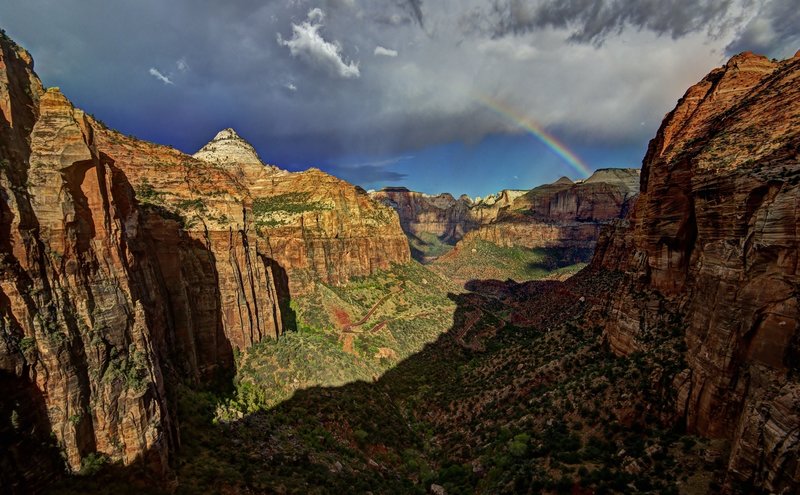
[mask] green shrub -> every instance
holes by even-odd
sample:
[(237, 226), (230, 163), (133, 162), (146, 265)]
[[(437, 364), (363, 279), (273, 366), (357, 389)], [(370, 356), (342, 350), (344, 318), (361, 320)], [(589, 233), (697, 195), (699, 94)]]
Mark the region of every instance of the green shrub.
[(523, 457), (527, 454), (528, 450), (528, 444), (530, 440), (530, 436), (526, 434), (518, 434), (509, 442), (508, 447), (509, 452), (515, 457)]
[(91, 453), (82, 459), (81, 464), (81, 468), (78, 474), (81, 476), (91, 476), (99, 472), (108, 461), (108, 457), (100, 453)]

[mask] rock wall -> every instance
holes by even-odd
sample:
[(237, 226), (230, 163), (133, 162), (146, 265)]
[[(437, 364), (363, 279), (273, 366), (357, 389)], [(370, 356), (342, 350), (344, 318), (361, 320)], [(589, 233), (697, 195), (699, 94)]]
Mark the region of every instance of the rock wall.
[(412, 191), (405, 188), (386, 188), (380, 191), (370, 193), (371, 197), (393, 207), (398, 213), (400, 222), (404, 232), (410, 235), (418, 236), (423, 233), (429, 233), (435, 235), (446, 242), (453, 243), (461, 239), (466, 232), (477, 227), (477, 219), (473, 217), (470, 207), (472, 201), (465, 196), (458, 199), (447, 193), (434, 196)]
[(552, 184), (544, 185), (528, 191), (505, 190), (495, 195), (474, 200), (462, 195), (458, 200), (448, 193), (433, 196), (411, 191), (405, 188), (388, 188), (371, 193), (372, 197), (392, 207), (398, 212), (403, 230), (410, 239), (426, 234), (434, 235), (445, 244), (455, 244), (462, 240), (480, 239), (504, 246), (521, 246), (530, 248), (555, 247), (593, 249), (603, 225), (625, 216), (639, 187), (639, 169), (600, 169), (585, 181), (576, 183), (565, 177)]
[(334, 285), (344, 284), (352, 277), (369, 275), (378, 270), (387, 269), (394, 263), (407, 263), (410, 259), (410, 251), (396, 214), (388, 207), (372, 199), (362, 189), (314, 168), (298, 173), (291, 173), (262, 163), (251, 146), (230, 128), (222, 131), (194, 156), (229, 172), (246, 191), (245, 203), (249, 216), (244, 219), (258, 238), (258, 249), (277, 261), (289, 273), (289, 284), (293, 293), (300, 293), (310, 288), (311, 281), (318, 280)]
[(401, 188), (388, 188), (370, 193), (371, 197), (390, 206), (398, 212), (402, 228), (407, 235), (416, 236), (426, 233), (439, 237), (443, 242), (453, 244), (463, 238), (466, 233), (495, 220), (502, 208), (510, 206), (514, 200), (526, 191), (505, 190), (495, 195), (474, 201), (464, 194), (457, 199), (447, 192), (434, 196)]
[(507, 207), (499, 211), (495, 219), (466, 234), (465, 240), (480, 239), (504, 246), (521, 246), (531, 248), (576, 248), (590, 250), (594, 249), (603, 226), (626, 215), (638, 191), (639, 169), (602, 169), (597, 171), (586, 181), (575, 183), (565, 177), (554, 183), (537, 187), (518, 197)]
[[(373, 200), (361, 189), (317, 169), (310, 169), (304, 172), (278, 174), (269, 178), (251, 182), (254, 205), (255, 228), (265, 243), (265, 251), (290, 272), (289, 282), (296, 292), (305, 290), (304, 282), (316, 277), (329, 284), (338, 285), (346, 283), (351, 277), (366, 276), (380, 270), (390, 268), (393, 263), (405, 263), (411, 260), (407, 240), (401, 228), (397, 214), (390, 208)], [(258, 207), (260, 202), (267, 205), (267, 213)]]
[(670, 331), (668, 321), (678, 321), (685, 334), (687, 368), (676, 377), (677, 410), (691, 432), (732, 441), (726, 489), (752, 485), (774, 493), (791, 493), (800, 488), (800, 334), (798, 330), (798, 240), (800, 184), (800, 52), (793, 58), (779, 63), (749, 53), (738, 55), (688, 90), (675, 109), (667, 115), (644, 160), (640, 195), (631, 215), (604, 234), (593, 261), (593, 268), (626, 272), (625, 289), (611, 296), (606, 331), (612, 350), (626, 355), (649, 346), (643, 335), (649, 327)]
[[(0, 208), (2, 212), (0, 259), (0, 374), (18, 390), (13, 403), (4, 406), (3, 428), (18, 437), (53, 433), (71, 469), (80, 469), (82, 457), (99, 450), (127, 462), (142, 458), (157, 470), (167, 469), (167, 454), (177, 440), (168, 409), (160, 351), (164, 349), (165, 330), (149, 323), (138, 280), (152, 274), (154, 266), (136, 259), (128, 247), (127, 223), (137, 221), (132, 198), (113, 181), (114, 172), (92, 145), (92, 130), (86, 116), (72, 108), (56, 89), (45, 93), (32, 71), (32, 62), (25, 51), (4, 39), (0, 41), (2, 53), (3, 110), (0, 139), (2, 167), (0, 174)], [(25, 469), (24, 452), (16, 451), (16, 466), (4, 465), (3, 479), (14, 490), (35, 482), (38, 474)], [(39, 412), (36, 422), (26, 428), (14, 419), (34, 407)]]

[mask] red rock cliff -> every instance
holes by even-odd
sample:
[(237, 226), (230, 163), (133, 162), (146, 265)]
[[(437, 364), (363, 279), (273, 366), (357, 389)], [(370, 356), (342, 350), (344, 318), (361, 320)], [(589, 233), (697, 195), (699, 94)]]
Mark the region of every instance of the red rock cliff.
[(480, 239), (504, 246), (522, 246), (530, 248), (540, 248), (544, 247), (594, 249), (602, 227), (612, 221), (625, 216), (632, 200), (638, 192), (639, 169), (602, 169), (597, 171), (588, 180), (575, 183), (565, 177), (554, 183), (537, 187), (514, 199), (509, 206), (499, 211), (496, 218), (466, 235), (465, 239)]
[(259, 248), (273, 258), (289, 272), (289, 283), (293, 292), (304, 291), (311, 280), (318, 279), (329, 284), (339, 285), (347, 282), (351, 277), (369, 275), (380, 269), (387, 269), (394, 263), (404, 263), (410, 261), (410, 251), (396, 214), (392, 209), (372, 199), (362, 189), (314, 168), (298, 173), (291, 173), (262, 163), (251, 146), (230, 128), (222, 131), (194, 156), (230, 172), (247, 190), (248, 223), (259, 238)]
[(688, 90), (652, 140), (643, 163), (640, 196), (628, 220), (605, 233), (593, 261), (594, 268), (625, 271), (627, 288), (611, 297), (607, 336), (613, 350), (624, 355), (649, 346), (645, 333), (656, 327), (667, 331), (669, 314), (677, 315), (685, 334), (687, 369), (676, 377), (677, 409), (689, 430), (709, 437), (730, 439), (732, 447), (728, 467), (728, 488), (747, 482), (771, 492), (787, 493), (800, 487), (800, 333), (798, 329), (798, 261), (800, 188), (800, 56), (779, 63), (753, 54), (740, 54)]
[[(177, 445), (177, 433), (169, 384), (179, 378), (193, 384), (233, 365), (232, 351), (282, 332), (279, 293), (284, 276), (271, 259), (258, 251), (248, 231), (179, 214), (178, 209), (198, 209), (197, 198), (209, 196), (208, 184), (214, 184), (216, 196), (208, 212), (241, 212), (240, 188), (228, 174), (168, 148), (138, 141), (111, 131), (77, 109), (55, 88), (44, 90), (34, 73), (29, 54), (3, 37), (0, 66), (0, 306), (0, 378), (16, 399), (2, 408), (12, 419), (34, 412), (31, 422), (10, 421), (0, 427), (21, 442), (2, 469), (9, 487), (22, 487), (34, 479), (35, 464), (29, 463), (25, 437), (49, 438), (51, 431), (72, 470), (79, 469), (85, 456), (97, 452), (126, 464), (142, 461), (158, 472), (167, 472), (171, 452)], [(171, 194), (155, 197), (154, 186), (170, 189)]]
[(403, 230), (409, 235), (417, 236), (424, 233), (429, 233), (435, 235), (444, 241), (453, 243), (461, 239), (466, 232), (477, 227), (479, 220), (471, 209), (472, 201), (468, 197), (454, 198), (451, 194), (445, 193), (434, 196), (409, 190), (405, 188), (386, 188), (380, 191), (370, 192), (370, 196), (394, 208), (398, 213)]
[(392, 207), (398, 212), (403, 230), (410, 239), (425, 234), (434, 235), (447, 244), (454, 244), (463, 239), (480, 239), (504, 246), (522, 246), (531, 248), (548, 247), (593, 249), (602, 226), (613, 220), (624, 217), (639, 186), (639, 171), (635, 169), (600, 169), (588, 179), (577, 184), (565, 177), (554, 183), (541, 186), (528, 191), (505, 190), (495, 195), (473, 200), (465, 196), (456, 199), (448, 193), (433, 196), (400, 188), (388, 188), (371, 193), (372, 197)]

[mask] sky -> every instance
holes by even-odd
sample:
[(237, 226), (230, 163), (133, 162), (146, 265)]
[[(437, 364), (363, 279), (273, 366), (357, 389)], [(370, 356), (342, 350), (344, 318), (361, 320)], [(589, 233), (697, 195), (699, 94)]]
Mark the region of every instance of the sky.
[(796, 0), (384, 0), (188, 0), (116, 2), (105, 0), (4, 0), (0, 5), (0, 28), (33, 54), (36, 70), (46, 86), (58, 86), (78, 106), (121, 132), (193, 153), (223, 128), (232, 127), (255, 147), (264, 161), (295, 172), (314, 166), (369, 189), (398, 185), (429, 193), (445, 192), (483, 196), (502, 189), (525, 189), (566, 176), (579, 180), (600, 167), (639, 167), (648, 142), (686, 89), (737, 52), (752, 51), (783, 60), (800, 49), (800, 10)]

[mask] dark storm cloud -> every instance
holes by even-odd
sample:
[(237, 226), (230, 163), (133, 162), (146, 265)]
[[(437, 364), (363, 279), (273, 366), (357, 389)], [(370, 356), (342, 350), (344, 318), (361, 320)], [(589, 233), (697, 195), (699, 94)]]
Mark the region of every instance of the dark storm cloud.
[[(0, 4), (0, 25), (31, 51), (46, 85), (58, 85), (76, 104), (124, 132), (194, 153), (221, 128), (234, 127), (251, 140), (265, 160), (287, 165), (330, 163), (338, 156), (401, 155), (422, 147), (457, 141), (474, 143), (493, 133), (522, 133), (522, 128), (514, 120), (487, 107), (487, 97), (552, 131), (576, 140), (622, 144), (645, 141), (685, 88), (721, 62), (726, 47), (776, 49), (798, 24), (791, 0), (768, 2), (760, 10), (751, 6), (751, 0), (706, 1), (470, 0), (296, 0), (289, 1), (141, 0), (134, 3), (102, 0), (3, 0)], [(362, 168), (349, 177), (400, 179), (393, 167)], [(398, 56), (375, 56), (376, 51)]]
[(776, 0), (763, 6), (760, 13), (748, 23), (737, 38), (725, 49), (730, 55), (744, 51), (751, 51), (773, 57), (782, 59), (790, 56), (800, 49), (800, 6), (796, 0)]
[(650, 30), (659, 34), (666, 34), (676, 38), (698, 30), (715, 31), (725, 27), (731, 20), (727, 17), (735, 3), (731, 0), (492, 0), (491, 5), (471, 11), (462, 22), (468, 28), (497, 37), (523, 33), (547, 27), (571, 30), (570, 39), (580, 42), (602, 43), (607, 36), (620, 33), (625, 27)]
[(413, 17), (419, 25), (424, 27), (424, 19), (422, 9), (422, 0), (404, 0), (403, 4), (404, 3), (410, 11)]

